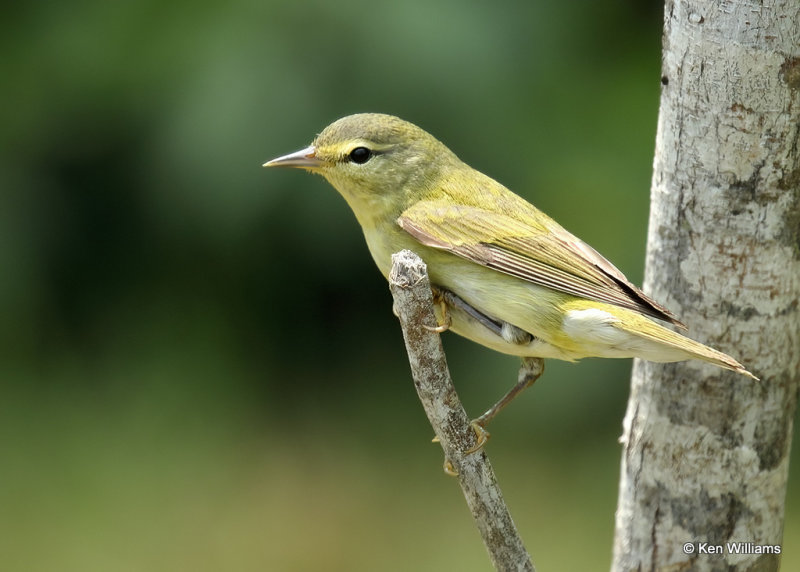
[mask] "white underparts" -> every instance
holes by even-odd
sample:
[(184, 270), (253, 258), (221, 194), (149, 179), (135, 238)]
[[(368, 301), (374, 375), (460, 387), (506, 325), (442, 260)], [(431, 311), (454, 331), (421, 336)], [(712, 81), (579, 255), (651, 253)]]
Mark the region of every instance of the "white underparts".
[(638, 357), (652, 361), (665, 362), (687, 359), (689, 355), (684, 351), (652, 339), (637, 335), (619, 326), (623, 320), (605, 311), (598, 309), (568, 310), (563, 321), (564, 333), (586, 351), (586, 356), (607, 357)]

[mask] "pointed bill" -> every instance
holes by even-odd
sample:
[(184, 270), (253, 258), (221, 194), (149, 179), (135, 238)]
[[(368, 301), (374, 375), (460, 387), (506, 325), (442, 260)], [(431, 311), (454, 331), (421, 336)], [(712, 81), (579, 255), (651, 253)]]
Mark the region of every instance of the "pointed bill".
[(295, 152), (279, 157), (264, 163), (262, 167), (288, 167), (303, 168), (313, 170), (320, 167), (322, 163), (316, 156), (316, 150), (313, 145)]

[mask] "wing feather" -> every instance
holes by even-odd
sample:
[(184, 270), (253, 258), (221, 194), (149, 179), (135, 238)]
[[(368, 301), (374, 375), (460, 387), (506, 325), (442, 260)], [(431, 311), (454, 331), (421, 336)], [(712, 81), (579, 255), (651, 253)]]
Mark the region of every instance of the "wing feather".
[(481, 265), (539, 285), (587, 299), (603, 302), (629, 309), (684, 327), (671, 312), (650, 298), (628, 280), (617, 268), (588, 245), (545, 217), (542, 223), (529, 224), (515, 217), (473, 206), (453, 205), (438, 201), (421, 201), (405, 211), (397, 220), (398, 225), (424, 245), (447, 251)]

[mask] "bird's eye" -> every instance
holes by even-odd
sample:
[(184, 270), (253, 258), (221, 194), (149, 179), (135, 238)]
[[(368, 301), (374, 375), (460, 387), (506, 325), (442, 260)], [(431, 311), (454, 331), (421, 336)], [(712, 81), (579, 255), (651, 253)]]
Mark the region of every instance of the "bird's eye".
[(349, 157), (350, 161), (357, 164), (363, 164), (367, 162), (372, 156), (372, 152), (368, 148), (364, 147), (356, 147), (350, 152)]

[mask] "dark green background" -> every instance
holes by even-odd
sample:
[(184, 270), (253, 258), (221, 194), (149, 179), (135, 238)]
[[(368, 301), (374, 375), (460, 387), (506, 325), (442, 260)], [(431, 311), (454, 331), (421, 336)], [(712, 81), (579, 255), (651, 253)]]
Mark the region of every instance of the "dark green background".
[[(305, 146), (329, 121), (357, 111), (394, 113), (429, 130), (469, 163), (523, 195), (609, 257), (638, 284), (641, 280), (659, 89), (661, 8), (659, 2), (481, 3), (409, 1), (395, 6), (372, 2), (99, 2), (68, 3), (22, 2), (6, 7), (0, 26), (2, 89), (0, 112), (0, 353), (0, 569), (29, 571), (318, 570), (486, 570), (490, 566), (455, 482), (442, 474), (440, 453), (416, 398), (387, 286), (373, 266), (357, 225), (342, 199), (323, 180), (300, 172), (263, 170), (263, 161)], [(543, 379), (494, 423), (488, 449), (523, 537), (541, 570), (605, 570), (610, 562), (620, 449), (617, 443), (627, 398), (630, 360), (589, 360), (577, 365), (550, 361)], [(476, 416), (515, 380), (517, 361), (445, 335), (450, 365), (465, 405)], [(793, 538), (800, 534), (799, 481), (796, 474), (789, 492), (784, 567), (800, 566)]]

